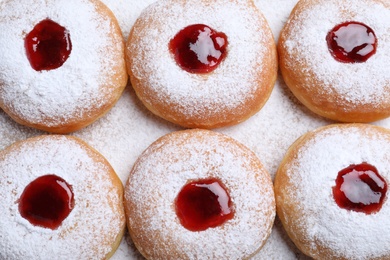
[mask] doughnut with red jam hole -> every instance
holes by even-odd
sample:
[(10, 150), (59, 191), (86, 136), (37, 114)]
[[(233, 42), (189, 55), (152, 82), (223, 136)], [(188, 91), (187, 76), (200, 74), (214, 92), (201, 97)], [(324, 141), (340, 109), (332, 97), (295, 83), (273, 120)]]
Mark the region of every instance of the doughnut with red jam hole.
[(24, 0), (3, 0), (0, 9), (0, 30), (2, 34), (0, 44), (5, 51), (0, 52), (0, 108), (19, 124), (48, 132), (63, 134), (77, 131), (91, 124), (107, 113), (114, 106), (121, 95), (128, 81), (128, 77), (125, 66), (124, 51), (124, 41), (117, 20), (111, 11), (101, 2), (97, 0), (58, 0), (46, 1)]
[(260, 251), (270, 234), (275, 216), (274, 192), (270, 175), (253, 152), (232, 138), (210, 130), (190, 129), (170, 133), (160, 138), (150, 145), (138, 158), (131, 171), (125, 187), (125, 208), (129, 233), (135, 245), (143, 256), (148, 259), (190, 259), (247, 259), (257, 254), (262, 255)]
[(6, 148), (0, 152), (0, 208), (1, 212), (0, 231), (0, 246), (0, 259), (46, 259), (50, 258), (71, 259), (108, 259), (114, 254), (122, 239), (125, 229), (125, 216), (123, 204), (123, 184), (107, 160), (97, 151), (80, 139), (69, 135), (42, 135), (17, 142)]
[(371, 122), (390, 117), (390, 75), (388, 71), (390, 64), (390, 18), (390, 1), (374, 0), (355, 1), (352, 5), (349, 0), (300, 0), (293, 9), (288, 20), (280, 33), (278, 44), (279, 64), (284, 81), (296, 98), (311, 111), (323, 117), (340, 122), (363, 123)]
[(186, 128), (197, 128), (210, 129), (237, 124), (251, 117), (263, 107), (271, 94), (277, 75), (277, 62), (276, 47), (272, 32), (264, 16), (251, 0), (216, 0), (201, 4), (195, 0), (163, 0), (156, 2), (145, 9), (135, 23), (126, 43), (126, 59), (128, 73), (135, 92), (146, 108), (159, 117)]
[(390, 130), (382, 127), (365, 124), (333, 124), (316, 129), (305, 134), (292, 144), (285, 155), (276, 174), (274, 183), (277, 209), (278, 215), (285, 229), (292, 240), (302, 252), (314, 259), (390, 259), (390, 248), (386, 245), (390, 239), (390, 209), (388, 189), (388, 184), (390, 180)]

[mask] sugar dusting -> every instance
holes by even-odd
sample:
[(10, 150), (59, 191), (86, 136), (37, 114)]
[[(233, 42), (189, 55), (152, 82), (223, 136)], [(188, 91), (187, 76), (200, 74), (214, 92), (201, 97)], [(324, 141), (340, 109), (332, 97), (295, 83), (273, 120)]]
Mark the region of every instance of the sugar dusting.
[[(0, 29), (2, 33), (0, 44), (6, 51), (0, 52), (0, 79), (1, 83), (0, 92), (0, 103), (9, 108), (26, 121), (33, 123), (39, 123), (46, 122), (50, 126), (60, 125), (72, 118), (80, 119), (91, 116), (93, 110), (107, 105), (107, 96), (110, 96), (113, 89), (108, 87), (102, 88), (102, 84), (108, 84), (112, 73), (111, 69), (118, 61), (109, 55), (105, 55), (109, 49), (114, 53), (123, 50), (122, 41), (118, 38), (113, 45), (112, 40), (107, 37), (113, 26), (109, 19), (98, 14), (95, 9), (95, 5), (85, 0), (78, 1), (72, 0), (43, 1), (25, 0), (22, 5), (17, 1), (3, 1), (0, 13)], [(72, 44), (72, 51), (67, 61), (58, 69), (38, 72), (31, 68), (25, 52), (24, 41), (25, 35), (32, 30), (36, 24), (47, 18), (51, 19), (63, 26), (69, 31)], [(86, 17), (82, 21), (72, 18), (76, 17)]]
[[(130, 175), (129, 184), (125, 190), (125, 196), (135, 207), (129, 217), (130, 226), (135, 219), (142, 221), (142, 233), (137, 235), (147, 241), (150, 248), (149, 254), (162, 257), (175, 247), (187, 257), (194, 258), (214, 259), (218, 258), (239, 259), (253, 254), (264, 242), (268, 235), (267, 231), (273, 223), (274, 213), (274, 195), (268, 172), (261, 168), (255, 155), (245, 148), (232, 142), (223, 135), (207, 131), (192, 130), (178, 132), (164, 137), (149, 147), (135, 165), (134, 169)], [(186, 229), (178, 221), (174, 208), (174, 201), (181, 188), (190, 180), (210, 178), (218, 178), (226, 187), (230, 195), (235, 211), (235, 217), (220, 227), (211, 228), (201, 232), (193, 232)], [(165, 238), (157, 242), (154, 236), (144, 237), (143, 232), (147, 234), (151, 232), (158, 232), (157, 237)]]
[(156, 1), (154, 0), (144, 0), (140, 1), (134, 0), (103, 0), (102, 2), (108, 7), (110, 8), (115, 15), (121, 28), (122, 34), (126, 41), (130, 33), (132, 27), (136, 20), (143, 10), (145, 8), (150, 4)]
[[(104, 164), (92, 158), (90, 152), (72, 139), (60, 136), (46, 136), (46, 138), (41, 138), (22, 144), (20, 148), (9, 148), (0, 153), (0, 186), (2, 187), (0, 205), (2, 216), (0, 220), (0, 259), (50, 259), (54, 256), (59, 259), (102, 259), (111, 249), (111, 244), (120, 232), (124, 219), (117, 213), (124, 210), (116, 206), (123, 199), (115, 196), (116, 192), (108, 174), (109, 168)], [(66, 180), (72, 187), (75, 200), (75, 205), (69, 216), (64, 220), (58, 229), (52, 230), (31, 225), (26, 219), (22, 218), (18, 210), (18, 200), (25, 187), (32, 181), (38, 177), (47, 174), (54, 174)], [(114, 205), (110, 204), (107, 198), (112, 201)]]
[[(384, 103), (389, 103), (390, 95), (390, 75), (388, 71), (390, 64), (390, 19), (390, 8), (386, 8), (384, 4), (380, 4), (374, 1), (360, 0), (356, 1), (318, 0), (311, 7), (306, 4), (307, 8), (299, 15), (294, 16), (293, 22), (289, 23), (291, 31), (286, 37), (284, 47), (288, 53), (299, 53), (298, 60), (289, 60), (286, 65), (293, 71), (297, 68), (306, 70), (307, 75), (314, 75), (320, 82), (314, 86), (305, 83), (305, 89), (315, 89), (320, 93), (333, 92), (340, 96), (346, 109), (353, 109), (357, 106), (367, 104), (374, 105)], [(347, 21), (356, 21), (366, 24), (374, 30), (378, 40), (377, 52), (364, 63), (342, 63), (335, 60), (329, 53), (326, 38), (328, 32), (337, 25)]]
[[(85, 140), (104, 155), (109, 161), (123, 182), (127, 179), (131, 168), (138, 156), (157, 138), (167, 133), (181, 129), (154, 116), (144, 108), (130, 87), (128, 87), (117, 104), (107, 115), (88, 127), (74, 134)], [(261, 160), (273, 177), (278, 165), (289, 145), (302, 134), (319, 126), (332, 123), (313, 114), (300, 104), (290, 93), (280, 75), (269, 100), (261, 111), (245, 122), (236, 126), (217, 130), (235, 138), (253, 150)], [(265, 260), (272, 259), (308, 259), (291, 243), (277, 218), (270, 237), (263, 248), (253, 259)], [(262, 10), (270, 25), (276, 39), (290, 12), (297, 1), (293, 0), (279, 0), (275, 1), (263, 0), (255, 0), (256, 5)], [(42, 133), (19, 125), (12, 121), (4, 112), (0, 111), (0, 150), (16, 141), (30, 136), (34, 136)], [(130, 29), (134, 14), (138, 15), (144, 7), (138, 0), (102, 0), (111, 6), (115, 14), (119, 12), (128, 12), (132, 16), (118, 15), (119, 22), (127, 25)], [(112, 259), (116, 260), (133, 259), (139, 260), (143, 259), (136, 250), (127, 235)], [(385, 127), (390, 128), (390, 120), (387, 119), (374, 123)]]
[[(134, 34), (138, 35), (136, 42), (131, 42), (127, 47), (129, 52), (133, 54), (131, 58), (132, 67), (130, 68), (135, 77), (142, 80), (144, 88), (138, 87), (137, 91), (143, 92), (144, 102), (154, 108), (156, 103), (161, 104), (165, 107), (173, 107), (177, 113), (191, 120), (202, 121), (217, 114), (221, 114), (220, 121), (225, 122), (224, 111), (229, 111), (230, 116), (234, 115), (238, 118), (245, 117), (248, 112), (245, 106), (246, 102), (251, 102), (261, 90), (265, 91), (268, 85), (261, 81), (268, 80), (257, 76), (270, 69), (263, 65), (262, 59), (269, 56), (269, 39), (266, 32), (261, 28), (267, 21), (248, 3), (242, 4), (239, 9), (236, 1), (215, 1), (211, 4), (204, 4), (203, 8), (199, 8), (199, 1), (191, 0), (184, 4), (180, 1), (159, 1), (149, 6), (147, 12), (142, 13), (143, 20), (148, 21), (158, 16), (165, 19), (158, 19), (157, 28), (147, 26), (147, 30), (135, 30)], [(191, 24), (205, 24), (217, 31), (225, 33), (228, 37), (228, 54), (215, 71), (206, 76), (186, 72), (177, 65), (167, 46), (170, 40), (181, 30)]]
[(388, 181), (390, 180), (389, 165), (390, 143), (390, 136), (380, 133), (368, 127), (362, 130), (355, 126), (350, 127), (341, 129), (334, 127), (322, 130), (300, 148), (295, 160), (288, 164), (286, 173), (290, 178), (289, 186), (285, 191), (294, 198), (301, 213), (296, 219), (289, 218), (291, 221), (303, 228), (305, 236), (309, 241), (323, 241), (324, 245), (332, 249), (338, 256), (348, 259), (363, 259), (379, 257), (389, 254), (388, 241), (390, 241), (390, 208), (386, 202), (378, 213), (369, 215), (340, 208), (333, 199), (332, 188), (335, 184), (335, 180), (339, 171), (352, 164), (359, 164), (363, 162), (367, 162), (375, 166), (380, 174)]

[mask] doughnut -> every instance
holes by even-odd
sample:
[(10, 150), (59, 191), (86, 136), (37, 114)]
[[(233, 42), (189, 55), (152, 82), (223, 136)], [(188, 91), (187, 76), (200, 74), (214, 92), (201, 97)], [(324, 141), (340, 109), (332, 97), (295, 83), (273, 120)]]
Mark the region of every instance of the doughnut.
[(125, 230), (125, 219), (123, 203), (123, 187), (121, 181), (105, 158), (83, 141), (75, 137), (58, 135), (42, 135), (14, 143), (0, 152), (0, 210), (1, 214), (0, 229), (0, 259), (67, 259), (108, 259), (115, 251), (119, 245)]
[(390, 250), (388, 243), (390, 239), (390, 210), (388, 186), (390, 179), (390, 130), (379, 126), (357, 123), (352, 124), (333, 124), (319, 128), (305, 134), (292, 144), (283, 158), (275, 177), (275, 192), (277, 213), (288, 235), (299, 249), (307, 255), (315, 259), (390, 259)]
[(390, 116), (390, 75), (388, 71), (390, 64), (390, 19), (390, 5), (388, 1), (376, 0), (349, 1), (345, 0), (302, 0), (297, 3), (279, 36), (278, 49), (280, 69), (286, 84), (299, 101), (316, 114), (338, 122), (364, 123), (376, 121)]
[(134, 24), (127, 41), (125, 51), (127, 68), (131, 83), (138, 97), (151, 112), (168, 121), (186, 128), (203, 128), (208, 129), (237, 124), (247, 119), (259, 111), (267, 101), (272, 91), (277, 75), (277, 66), (276, 45), (267, 21), (251, 0), (242, 1), (234, 0), (197, 1), (193, 0), (164, 0), (157, 1), (146, 8)]
[(98, 0), (65, 0), (43, 1), (27, 0), (23, 1), (13, 0), (3, 0), (0, 9), (0, 30), (2, 34), (0, 44), (5, 51), (0, 53), (0, 108), (18, 123), (45, 131), (56, 133), (69, 133), (80, 129), (92, 123), (105, 114), (118, 100), (127, 83), (128, 77), (125, 66), (124, 51), (124, 41), (116, 19), (111, 11)]
[(270, 234), (275, 216), (274, 192), (271, 177), (254, 153), (244, 146), (230, 137), (210, 130), (188, 129), (170, 133), (153, 142), (140, 156), (134, 165), (125, 186), (125, 207), (127, 226), (131, 237), (141, 254), (147, 259), (246, 259), (257, 253), (262, 247)]

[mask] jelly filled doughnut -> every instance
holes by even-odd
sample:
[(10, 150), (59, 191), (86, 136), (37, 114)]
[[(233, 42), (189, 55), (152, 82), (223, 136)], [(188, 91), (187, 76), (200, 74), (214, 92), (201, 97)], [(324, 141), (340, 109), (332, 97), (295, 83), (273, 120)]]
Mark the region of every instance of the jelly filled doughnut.
[(288, 150), (276, 174), (275, 181), (275, 192), (278, 215), (289, 236), (302, 252), (315, 259), (390, 259), (390, 250), (388, 243), (390, 239), (390, 209), (388, 187), (390, 176), (390, 130), (381, 127), (362, 124), (336, 124), (323, 127), (308, 133), (299, 138)]
[(5, 51), (0, 53), (0, 107), (18, 123), (50, 132), (67, 133), (80, 129), (90, 124), (107, 112), (118, 100), (127, 82), (128, 76), (125, 68), (124, 53), (124, 44), (120, 29), (115, 18), (110, 10), (98, 0), (65, 0), (43, 1), (27, 0), (23, 1), (13, 0), (4, 0), (0, 8), (0, 30), (3, 34), (0, 38), (0, 44)]
[(270, 234), (275, 215), (274, 193), (271, 178), (254, 153), (244, 146), (228, 136), (208, 130), (191, 129), (170, 133), (155, 141), (139, 158), (132, 169), (125, 188), (125, 208), (129, 232), (137, 248), (148, 259), (246, 259), (258, 252)]
[(67, 136), (52, 135), (35, 137), (18, 142), (0, 152), (0, 210), (1, 214), (0, 229), (0, 259), (107, 259), (114, 253), (120, 242), (125, 229), (125, 218), (123, 204), (123, 185), (108, 162), (95, 150), (78, 138)]
[(278, 45), (280, 67), (284, 80), (295, 96), (313, 112), (330, 119), (345, 122), (369, 122), (385, 118), (390, 115), (390, 75), (388, 71), (390, 64), (390, 18), (390, 5), (388, 1), (374, 0), (350, 1), (330, 0), (300, 0), (291, 13), (290, 17), (280, 34)]
[(125, 52), (128, 71), (132, 85), (138, 97), (151, 112), (178, 125), (191, 128), (213, 128), (236, 124), (245, 120), (260, 110), (270, 96), (277, 74), (277, 65), (276, 48), (272, 33), (266, 20), (251, 0), (242, 1), (232, 0), (201, 1), (191, 0), (165, 0), (156, 2), (145, 9), (136, 22), (128, 38)]

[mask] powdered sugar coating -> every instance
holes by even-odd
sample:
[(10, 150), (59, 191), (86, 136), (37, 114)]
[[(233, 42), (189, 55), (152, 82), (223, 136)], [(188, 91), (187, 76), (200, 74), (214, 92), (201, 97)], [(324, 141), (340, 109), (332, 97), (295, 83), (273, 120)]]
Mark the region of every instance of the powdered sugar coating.
[[(330, 122), (315, 115), (302, 106), (292, 95), (285, 85), (283, 79), (279, 77), (269, 100), (262, 110), (247, 121), (233, 127), (223, 128), (222, 132), (238, 140), (253, 150), (261, 160), (269, 172), (273, 176), (285, 152), (290, 144), (303, 133)], [(149, 113), (136, 97), (132, 89), (128, 88), (122, 96), (118, 104), (104, 117), (90, 126), (74, 134), (87, 141), (108, 159), (120, 177), (125, 181), (135, 160), (147, 146), (160, 136), (174, 130), (179, 130), (179, 127), (159, 119)], [(295, 247), (287, 236), (280, 223), (277, 219), (270, 237), (264, 247), (253, 259), (262, 260), (276, 259), (297, 260), (308, 259)], [(274, 38), (278, 37), (280, 31), (297, 0), (255, 0), (256, 5), (262, 10), (274, 32)], [(15, 141), (39, 134), (40, 132), (19, 125), (12, 121), (4, 112), (0, 111), (0, 145), (2, 149)], [(113, 5), (118, 5), (117, 10), (131, 13), (131, 11), (141, 13), (143, 0), (102, 0), (106, 3), (111, 1)], [(133, 246), (128, 246), (124, 241), (112, 259), (119, 260), (135, 259), (139, 260), (144, 259), (135, 255)], [(122, 17), (124, 23), (136, 20), (133, 16), (117, 15), (118, 19)], [(390, 128), (390, 120), (385, 120), (377, 123)]]
[(132, 27), (140, 14), (144, 8), (145, 8), (150, 4), (157, 0), (144, 0), (140, 1), (134, 0), (101, 0), (105, 5), (110, 8), (115, 15), (121, 28), (123, 37), (127, 40)]
[[(276, 174), (276, 179), (286, 176), (288, 181), (280, 188), (281, 192), (277, 192), (278, 213), (284, 213), (286, 221), (285, 226), (288, 229), (295, 227), (292, 232), (300, 235), (300, 243), (304, 244), (304, 252), (317, 259), (321, 259), (325, 255), (330, 258), (357, 259), (388, 259), (390, 255), (388, 244), (390, 240), (390, 209), (388, 193), (382, 208), (378, 213), (369, 215), (364, 213), (346, 210), (339, 207), (334, 200), (332, 192), (339, 171), (351, 165), (366, 162), (376, 167), (380, 175), (389, 183), (390, 179), (390, 132), (384, 129), (380, 131), (372, 125), (331, 125), (314, 131), (309, 138), (298, 141), (297, 148), (287, 153), (292, 161), (286, 161), (281, 170)], [(289, 206), (301, 214), (289, 215)], [(287, 196), (293, 204), (283, 201)], [(322, 255), (318, 255), (316, 251), (320, 251)]]
[[(117, 59), (118, 56), (123, 56), (124, 47), (120, 32), (117, 36), (113, 33), (117, 28), (110, 17), (101, 15), (97, 10), (97, 2), (88, 0), (66, 0), (44, 1), (26, 0), (22, 3), (18, 1), (7, 0), (0, 3), (0, 30), (2, 34), (0, 44), (5, 51), (0, 53), (0, 105), (7, 111), (11, 110), (19, 118), (32, 124), (43, 124), (52, 127), (65, 125), (70, 121), (79, 121), (97, 117), (95, 110), (111, 107), (110, 101), (117, 99), (116, 92), (125, 85), (117, 86), (112, 83), (112, 77), (118, 72), (113, 69), (120, 64), (124, 65), (124, 59)], [(58, 69), (46, 71), (35, 71), (28, 61), (24, 44), (24, 38), (34, 27), (37, 23), (48, 18), (64, 27), (69, 31), (72, 44), (72, 51), (66, 62)]]
[[(140, 20), (136, 22), (127, 44), (127, 56), (129, 65), (130, 77), (133, 73), (132, 84), (142, 102), (154, 112), (168, 120), (185, 126), (210, 128), (209, 120), (214, 120), (217, 116), (219, 122), (213, 124), (220, 126), (233, 122), (242, 121), (254, 113), (252, 108), (249, 112), (247, 108), (253, 106), (257, 112), (268, 98), (273, 86), (273, 81), (276, 77), (276, 55), (274, 49), (274, 41), (266, 20), (250, 0), (241, 2), (229, 0), (203, 1), (190, 0), (184, 1), (167, 0), (156, 2), (148, 7), (141, 13)], [(204, 24), (218, 32), (222, 32), (228, 37), (227, 56), (215, 70), (208, 74), (195, 74), (187, 72), (178, 65), (168, 47), (170, 41), (180, 31), (188, 26), (195, 24)]]
[[(115, 240), (122, 234), (125, 222), (121, 194), (123, 188), (116, 187), (110, 174), (113, 170), (105, 160), (93, 150), (73, 138), (64, 136), (43, 136), (28, 140), (5, 149), (0, 154), (0, 183), (1, 191), (0, 209), (1, 213), (0, 224), (0, 259), (104, 259), (111, 251)], [(34, 226), (20, 215), (18, 208), (18, 201), (25, 187), (38, 177), (47, 174), (54, 174), (62, 178), (72, 186), (75, 202), (74, 208), (58, 229), (54, 230)]]
[[(260, 163), (255, 155), (246, 148), (229, 137), (217, 133), (204, 130), (186, 130), (168, 134), (151, 145), (141, 156), (135, 164), (129, 177), (125, 191), (125, 199), (127, 206), (128, 221), (130, 232), (136, 245), (150, 259), (171, 257), (191, 259), (217, 259), (221, 258), (234, 259), (240, 259), (247, 258), (257, 252), (265, 242), (269, 235), (275, 215), (274, 194), (270, 176)], [(182, 226), (175, 212), (175, 199), (182, 187), (189, 181), (213, 177), (219, 179), (226, 187), (234, 206), (235, 215), (233, 219), (215, 228), (210, 228), (201, 232), (193, 232), (186, 229)]]
[[(358, 0), (353, 1), (323, 0), (305, 0), (298, 4), (302, 7), (299, 12), (295, 12), (286, 24), (289, 29), (283, 32), (286, 33), (283, 48), (286, 52), (285, 56), (294, 55), (292, 59), (286, 59), (286, 66), (293, 74), (297, 75), (301, 69), (306, 78), (297, 79), (309, 93), (319, 93), (314, 99), (320, 96), (325, 97), (331, 94), (338, 96), (333, 100), (347, 112), (355, 110), (368, 104), (375, 108), (385, 106), (390, 108), (390, 75), (388, 71), (390, 64), (390, 9), (388, 3), (380, 1)], [(363, 23), (374, 29), (378, 42), (376, 53), (364, 63), (343, 63), (336, 61), (330, 53), (326, 39), (327, 33), (337, 25), (349, 21), (354, 21)], [(317, 104), (314, 100), (310, 102), (320, 106), (323, 101), (317, 100)], [(314, 85), (312, 78), (318, 80)]]

